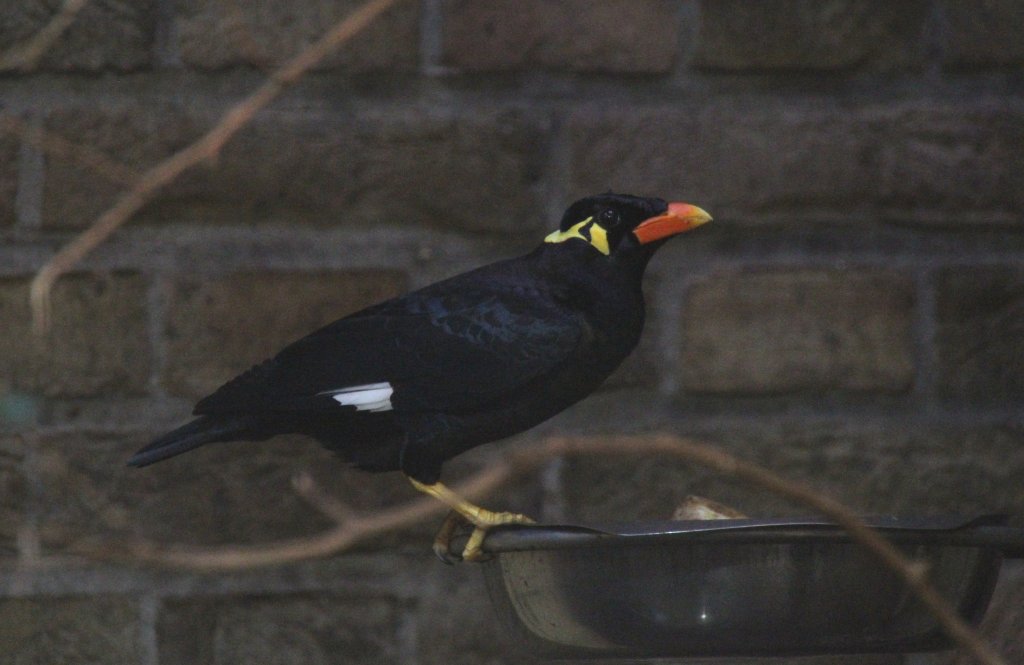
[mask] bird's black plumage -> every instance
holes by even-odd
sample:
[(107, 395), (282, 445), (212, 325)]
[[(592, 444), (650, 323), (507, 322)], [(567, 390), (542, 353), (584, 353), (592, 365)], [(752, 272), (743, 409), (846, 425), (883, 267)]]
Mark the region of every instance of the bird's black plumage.
[(530, 254), (482, 267), (363, 310), (321, 328), (229, 382), (197, 404), (194, 421), (157, 439), (128, 462), (140, 467), (210, 442), (238, 439), (261, 440), (284, 432), (310, 435), (357, 466), (370, 471), (400, 470), (426, 485), (438, 481), (442, 462), (472, 447), (518, 433), (547, 419), (593, 392), (635, 347), (645, 321), (641, 281), (647, 262), (668, 231), (643, 235), (637, 228), (653, 218), (663, 220), (671, 208), (661, 199), (608, 194), (579, 200), (568, 209), (558, 230)]

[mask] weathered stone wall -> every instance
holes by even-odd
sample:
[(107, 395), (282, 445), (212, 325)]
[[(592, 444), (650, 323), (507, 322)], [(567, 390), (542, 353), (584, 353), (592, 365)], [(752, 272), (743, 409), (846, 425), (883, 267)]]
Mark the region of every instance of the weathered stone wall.
[[(649, 269), (650, 321), (640, 348), (601, 393), (518, 441), (558, 432), (674, 432), (701, 437), (830, 493), (866, 513), (1024, 512), (1024, 10), (1018, 0), (405, 0), (256, 119), (218, 157), (168, 187), (56, 288), (54, 332), (42, 343), (30, 335), (26, 290), (34, 270), (113, 202), (135, 175), (186, 145), (277, 65), (358, 4), (355, 0), (92, 0), (33, 72), (0, 71), (0, 113), (21, 120), (0, 135), (0, 661), (162, 665), (252, 663), (516, 663), (497, 635), (477, 569), (442, 567), (429, 553), (433, 523), (380, 539), (333, 559), (230, 575), (205, 575), (83, 562), (64, 555), (70, 538), (128, 535), (193, 544), (252, 543), (313, 533), (328, 525), (290, 490), (290, 476), (304, 469), (355, 507), (370, 509), (414, 497), (403, 478), (352, 473), (310, 443), (215, 446), (143, 471), (125, 469), (126, 456), (151, 436), (184, 420), (194, 399), (303, 332), (370, 302), (533, 246), (576, 196), (611, 189), (692, 201), (712, 211), (716, 223), (666, 246)], [(684, 464), (639, 459), (560, 461), (487, 502), (558, 520), (666, 516), (686, 493), (706, 494), (757, 515), (804, 511)], [(985, 630), (1014, 663), (1024, 660), (1024, 572), (1009, 567)], [(0, 3), (0, 52), (37, 31), (61, 3), (55, 0)], [(800, 663), (907, 665), (953, 662), (943, 655), (821, 658)], [(453, 478), (479, 467), (485, 456), (477, 451), (450, 465)], [(40, 570), (19, 565), (41, 553), (52, 563)]]

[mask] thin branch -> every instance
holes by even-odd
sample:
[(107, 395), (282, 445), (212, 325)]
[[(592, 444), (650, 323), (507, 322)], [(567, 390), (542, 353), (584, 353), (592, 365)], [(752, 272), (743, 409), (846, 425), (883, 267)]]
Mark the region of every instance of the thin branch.
[(198, 140), (145, 172), (130, 190), (95, 220), (91, 226), (65, 246), (40, 269), (31, 283), (30, 298), (34, 329), (39, 333), (49, 330), (52, 286), (57, 279), (72, 268), (126, 222), (160, 190), (175, 180), (185, 171), (216, 156), (230, 138), (246, 125), (260, 111), (309, 70), (368, 26), (375, 18), (395, 4), (398, 0), (369, 0), (343, 20), (334, 25), (324, 36), (281, 66), (258, 88), (223, 115), (214, 127)]
[[(831, 519), (847, 531), (852, 540), (862, 545), (902, 579), (940, 623), (947, 635), (984, 665), (1006, 665), (1005, 661), (964, 621), (928, 580), (927, 569), (923, 563), (909, 558), (840, 503), (805, 485), (787, 480), (768, 470), (707, 445), (671, 435), (658, 435), (649, 437), (626, 436), (600, 437), (555, 437), (533, 446), (514, 451), (505, 458), (495, 461), (457, 487), (456, 491), (472, 499), (477, 499), (519, 474), (536, 469), (552, 459), (567, 456), (602, 455), (665, 455), (696, 463), (800, 503)], [(445, 511), (445, 505), (431, 499), (423, 498), (394, 507), (365, 515), (349, 515), (335, 527), (315, 536), (261, 545), (200, 548), (177, 545), (168, 546), (145, 541), (75, 543), (71, 549), (92, 558), (139, 561), (173, 567), (207, 571), (224, 571), (287, 563), (336, 553), (375, 535), (415, 524), (427, 517)]]
[(356, 512), (349, 506), (330, 494), (317, 484), (310, 474), (303, 472), (296, 475), (292, 480), (292, 487), (299, 496), (324, 515), (338, 524), (343, 524), (357, 517)]
[[(378, 535), (419, 523), (426, 518), (447, 511), (446, 505), (428, 497), (423, 497), (400, 505), (361, 515), (352, 513), (332, 528), (313, 536), (257, 545), (200, 548), (180, 545), (165, 545), (143, 540), (106, 541), (84, 540), (68, 545), (71, 551), (93, 559), (150, 563), (169, 567), (205, 571), (230, 571), (289, 563), (335, 554)], [(462, 494), (469, 497), (480, 497), (493, 491), (509, 480), (516, 471), (512, 464), (502, 463), (481, 472), (456, 488)]]
[(0, 71), (17, 69), (24, 71), (32, 69), (39, 59), (73, 22), (79, 11), (85, 7), (89, 0), (66, 0), (63, 6), (51, 19), (46, 25), (26, 41), (11, 48), (0, 55)]

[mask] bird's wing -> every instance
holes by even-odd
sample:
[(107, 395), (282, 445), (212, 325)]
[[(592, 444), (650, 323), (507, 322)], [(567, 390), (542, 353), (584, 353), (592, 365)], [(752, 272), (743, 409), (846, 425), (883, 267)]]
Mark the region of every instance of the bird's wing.
[(223, 386), (196, 406), (196, 414), (265, 410), (326, 410), (348, 407), (361, 411), (415, 411), (468, 412), (513, 395), (532, 381), (555, 371), (575, 354), (590, 330), (583, 317), (526, 288), (476, 288), (462, 284), (416, 292), (335, 322), (285, 348), (281, 353)]

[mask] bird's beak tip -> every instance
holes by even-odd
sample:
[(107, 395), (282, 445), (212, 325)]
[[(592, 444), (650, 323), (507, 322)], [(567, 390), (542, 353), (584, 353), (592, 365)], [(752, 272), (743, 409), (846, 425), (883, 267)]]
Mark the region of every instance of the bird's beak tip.
[(686, 220), (689, 225), (688, 229), (700, 226), (712, 220), (712, 216), (705, 210), (695, 205), (679, 202), (674, 202), (669, 204), (667, 214)]
[(665, 213), (645, 220), (634, 229), (634, 234), (642, 245), (694, 229), (712, 220), (711, 215), (701, 208), (691, 204), (680, 202), (672, 202)]

